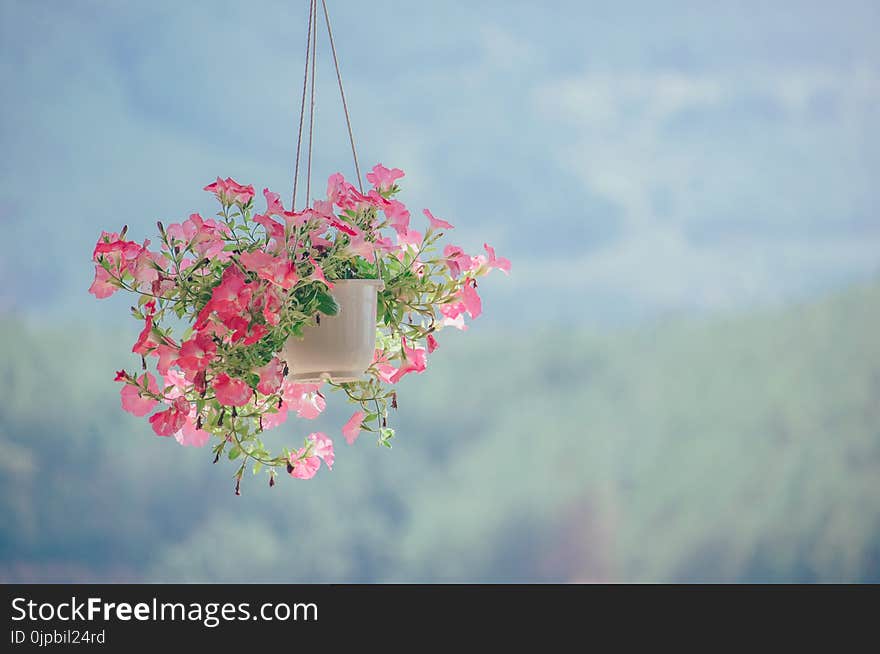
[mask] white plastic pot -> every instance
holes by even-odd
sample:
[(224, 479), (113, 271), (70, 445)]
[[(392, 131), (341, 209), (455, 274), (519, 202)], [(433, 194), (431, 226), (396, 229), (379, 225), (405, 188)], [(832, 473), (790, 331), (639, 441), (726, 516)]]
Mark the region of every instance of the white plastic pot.
[(336, 316), (320, 315), (320, 324), (304, 328), (302, 339), (292, 335), (284, 345), (281, 353), (289, 368), (289, 379), (302, 383), (320, 381), (328, 378), (337, 383), (359, 380), (373, 360), (376, 336), (377, 294), (384, 286), (382, 280), (366, 279), (336, 280), (331, 293), (340, 308)]

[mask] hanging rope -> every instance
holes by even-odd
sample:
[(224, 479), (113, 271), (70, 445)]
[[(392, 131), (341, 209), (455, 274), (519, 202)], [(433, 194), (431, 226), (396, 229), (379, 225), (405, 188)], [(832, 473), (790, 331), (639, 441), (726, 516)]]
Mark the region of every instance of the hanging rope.
[(353, 156), (359, 191), (363, 194), (363, 189), (359, 165), (351, 123), (342, 80), (329, 17), (326, 2), (325, 0), (321, 0), (330, 44), (341, 97), (348, 132)]
[[(315, 84), (317, 28), (317, 0), (310, 0), (307, 34), (307, 43), (301, 100), (301, 106), (297, 136), (297, 144), (291, 210), (295, 210), (300, 166), (306, 98), (307, 91), (309, 96), (309, 122), (308, 149), (306, 167), (306, 208), (311, 200), (310, 194), (311, 168), (314, 134)], [(322, 7), (343, 107), (359, 190), (363, 193), (363, 188), (355, 142), (334, 40), (326, 0), (321, 0)]]
[(295, 211), (299, 170), (303, 125), (307, 85), (308, 81), (309, 59), (312, 41), (313, 22), (313, 18), (316, 8), (315, 4), (316, 0), (310, 0), (307, 34), (307, 42), (301, 100), (301, 109), (299, 119), (296, 154), (294, 179), (291, 210)]
[(315, 74), (317, 39), (317, 0), (312, 0), (312, 15), (310, 20), (314, 25), (312, 32), (312, 46), (310, 104), (309, 127), (308, 160), (307, 167), (306, 190), (306, 207), (311, 202), (310, 187), (313, 142), (315, 97)]

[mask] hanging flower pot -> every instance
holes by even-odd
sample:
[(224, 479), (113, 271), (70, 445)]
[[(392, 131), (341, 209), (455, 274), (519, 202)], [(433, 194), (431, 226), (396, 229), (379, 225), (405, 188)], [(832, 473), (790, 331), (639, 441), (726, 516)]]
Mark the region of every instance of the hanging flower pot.
[(367, 279), (348, 279), (336, 281), (330, 293), (337, 305), (336, 315), (320, 315), (315, 325), (303, 327), (302, 338), (291, 334), (280, 353), (289, 367), (290, 379), (297, 382), (318, 382), (330, 380), (336, 383), (354, 382), (362, 378), (373, 360), (376, 342), (377, 293), (385, 286), (381, 280)]
[[(465, 318), (476, 319), (483, 311), (476, 281), (497, 268), (508, 274), (511, 264), (485, 243), (482, 254), (467, 255), (462, 248), (440, 242), (453, 226), (424, 209), (427, 226), (412, 226), (410, 210), (397, 198), (403, 171), (378, 164), (365, 177), (371, 188), (363, 187), (326, 6), (322, 1), (357, 174), (356, 187), (338, 173), (331, 176), (320, 200), (312, 197), (311, 172), (314, 73), (312, 79), (305, 181), (306, 207), (296, 210), (308, 65), (304, 81), (291, 208), (285, 208), (278, 193), (263, 189), (265, 209), (257, 210), (254, 186), (220, 178), (205, 187), (221, 206), (211, 219), (194, 212), (181, 222), (158, 227), (157, 242), (128, 240), (126, 226), (118, 232), (102, 232), (92, 254), (96, 275), (88, 292), (102, 299), (122, 290), (135, 296), (131, 314), (143, 326), (132, 350), (136, 368), (117, 371), (122, 408), (136, 416), (147, 417), (155, 434), (176, 439), (181, 445), (201, 447), (211, 444), (215, 463), (223, 456), (236, 463), (235, 488), (237, 495), (246, 468), (268, 471), (270, 487), (280, 469), (299, 479), (312, 478), (323, 465), (332, 470), (336, 454), (332, 437), (317, 431), (302, 437), (301, 446), (279, 449), (271, 444), (272, 434), (291, 414), (310, 420), (326, 408), (325, 389), (344, 392), (357, 408), (340, 433), (352, 445), (362, 430), (375, 434), (379, 444), (389, 447), (395, 431), (387, 424), (389, 409), (397, 408), (396, 384), (406, 375), (424, 373), (442, 328), (466, 329)], [(307, 57), (314, 71), (317, 3), (311, 0)], [(186, 327), (180, 335), (172, 332), (181, 322)]]

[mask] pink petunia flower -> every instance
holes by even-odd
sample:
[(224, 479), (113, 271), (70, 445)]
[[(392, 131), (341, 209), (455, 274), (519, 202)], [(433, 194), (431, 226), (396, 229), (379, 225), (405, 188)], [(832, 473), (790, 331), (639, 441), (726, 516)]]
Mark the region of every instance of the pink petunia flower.
[(360, 410), (355, 412), (342, 428), (342, 433), (347, 443), (351, 445), (356, 441), (360, 433), (363, 419), (366, 415), (364, 411)]
[(182, 428), (185, 423), (190, 410), (189, 402), (182, 396), (175, 399), (170, 408), (164, 411), (154, 414), (149, 420), (155, 433), (160, 436), (172, 436)]
[(283, 257), (278, 259), (271, 267), (259, 273), (260, 277), (280, 287), (285, 290), (288, 290), (295, 286), (299, 279), (296, 270), (295, 264), (287, 258)]
[(253, 252), (246, 252), (239, 255), (239, 260), (245, 268), (254, 272), (258, 272), (271, 266), (275, 263), (276, 257), (261, 250), (257, 250)]
[(136, 287), (140, 289), (152, 289), (154, 283), (157, 282), (162, 274), (161, 266), (165, 259), (158, 253), (150, 252), (145, 246), (130, 266), (130, 271), (136, 282)]
[(212, 338), (208, 334), (200, 333), (193, 338), (183, 343), (179, 350), (177, 361), (177, 365), (186, 372), (198, 372), (206, 369), (210, 363), (216, 356), (217, 347)]
[(462, 301), (457, 301), (440, 305), (439, 310), (440, 312), (445, 318), (454, 319), (458, 317), (466, 311), (466, 307)]
[(100, 265), (96, 264), (95, 269), (95, 276), (92, 284), (87, 291), (99, 299), (103, 299), (109, 297), (119, 289), (115, 282), (111, 280), (110, 274)]
[(163, 387), (171, 387), (166, 394), (166, 398), (171, 399), (175, 399), (185, 394), (188, 385), (188, 381), (183, 373), (180, 370), (172, 369), (163, 375)]
[(120, 233), (102, 231), (96, 243), (96, 245), (93, 251), (92, 259), (94, 262), (98, 262), (99, 248), (104, 244), (116, 242), (120, 240)]
[(234, 265), (226, 268), (221, 279), (221, 283), (213, 289), (211, 298), (199, 313), (193, 326), (196, 330), (200, 331), (207, 325), (212, 313), (216, 312), (219, 318), (231, 328), (227, 321), (233, 318), (238, 317), (248, 308), (254, 287), (248, 284), (240, 270)]
[(402, 347), (407, 359), (403, 364), (391, 378), (391, 383), (396, 383), (404, 376), (412, 372), (419, 373), (426, 371), (426, 350), (421, 347), (409, 347), (405, 338), (402, 341)]
[(367, 241), (365, 235), (361, 234), (351, 238), (348, 248), (351, 252), (366, 259), (370, 260), (374, 259), (375, 247), (374, 243)]
[(473, 279), (468, 279), (465, 283), (461, 290), (461, 298), (465, 308), (472, 318), (476, 318), (482, 313), (482, 305), (481, 300), (476, 290), (476, 281)]
[(295, 411), (299, 417), (307, 419), (314, 419), (323, 412), (326, 407), (326, 399), (320, 391), (320, 384), (310, 383), (303, 384), (285, 381), (282, 386), (283, 401), (286, 407)]
[(397, 233), (398, 244), (403, 250), (410, 249), (417, 252), (423, 240), (423, 235), (417, 231), (408, 229), (407, 231)]
[(166, 234), (173, 240), (180, 241), (183, 247), (189, 247), (201, 258), (207, 257), (222, 260), (229, 259), (230, 253), (222, 251), (226, 244), (222, 236), (229, 234), (226, 224), (219, 224), (213, 220), (204, 220), (198, 213), (190, 214), (189, 219), (180, 224), (170, 224), (165, 229)]
[(240, 342), (245, 345), (250, 345), (256, 343), (268, 334), (268, 328), (264, 325), (252, 322), (248, 318), (241, 316), (234, 316), (227, 319), (224, 323), (233, 331), (232, 338), (232, 342)]
[(218, 199), (225, 205), (233, 204), (246, 205), (254, 196), (254, 188), (250, 185), (245, 186), (228, 177), (224, 180), (218, 177), (215, 182), (204, 187), (204, 190), (215, 194)]
[(496, 258), (495, 249), (484, 243), (484, 248), (488, 255), (487, 266), (490, 270), (493, 268), (497, 268), (501, 270), (506, 274), (509, 274), (511, 269), (511, 262), (506, 258)]
[(156, 368), (160, 375), (166, 375), (171, 365), (176, 363), (179, 351), (176, 347), (164, 344), (161, 344), (151, 353), (158, 357)]
[(335, 173), (329, 177), (327, 191), (327, 201), (333, 205), (338, 206), (344, 210), (358, 211), (373, 203), (371, 198), (362, 194), (339, 173)]
[(302, 394), (296, 410), (299, 417), (307, 419), (315, 419), (323, 412), (326, 407), (326, 398), (318, 391)]
[(287, 291), (296, 284), (298, 279), (294, 263), (285, 256), (275, 256), (263, 251), (255, 251), (242, 254), (239, 258), (245, 268), (257, 273), (259, 277), (279, 286)]
[(126, 411), (138, 417), (142, 417), (148, 414), (159, 403), (156, 399), (142, 396), (140, 390), (143, 386), (145, 379), (147, 382), (147, 389), (157, 395), (159, 391), (155, 377), (150, 373), (145, 373), (139, 378), (140, 388), (138, 385), (126, 383), (120, 391), (122, 408)]
[(379, 191), (384, 193), (390, 190), (394, 185), (397, 180), (405, 176), (404, 172), (398, 168), (388, 169), (380, 163), (373, 167), (371, 172), (366, 175), (367, 181), (375, 187)]
[(390, 380), (398, 370), (388, 362), (387, 357), (384, 351), (377, 349), (374, 353), (374, 357), (372, 365), (376, 370), (380, 380), (387, 384), (394, 383)]
[(284, 423), (288, 417), (288, 407), (283, 401), (281, 407), (277, 409), (277, 412), (273, 413), (265, 413), (262, 417), (262, 426), (264, 430), (267, 430), (275, 428)]
[(280, 323), (280, 311), (282, 304), (281, 299), (275, 289), (271, 288), (266, 288), (260, 299), (257, 307), (261, 312), (264, 318), (269, 325), (276, 326)]
[(278, 193), (272, 192), (268, 188), (264, 188), (263, 192), (267, 205), (266, 216), (277, 215), (283, 215), (285, 211), (279, 195)]
[(368, 202), (378, 210), (383, 210), (389, 206), (390, 202), (381, 195), (375, 190), (370, 190), (367, 195)]
[(283, 239), (284, 236), (285, 226), (271, 218), (268, 214), (266, 215), (258, 214), (253, 217), (254, 222), (263, 225), (270, 237), (277, 239)]
[(449, 317), (444, 317), (441, 321), (441, 325), (453, 327), (465, 332), (468, 328), (464, 321), (464, 314), (460, 314), (453, 318)]
[(303, 479), (310, 479), (315, 476), (320, 466), (320, 459), (316, 456), (311, 456), (305, 457), (306, 448), (301, 448), (295, 452), (291, 453), (289, 461), (289, 472), (294, 478)]
[(470, 257), (459, 247), (451, 245), (447, 245), (444, 249), (443, 253), (446, 260), (445, 262), (450, 271), (451, 276), (457, 279), (461, 274), (463, 270), (467, 270), (470, 266)]
[(276, 356), (271, 361), (253, 371), (259, 375), (259, 382), (256, 389), (261, 393), (268, 395), (275, 393), (280, 389), (283, 381), (283, 375), (284, 365)]
[(392, 199), (384, 209), (385, 216), (390, 222), (392, 228), (399, 233), (408, 231), (410, 218), (410, 213), (402, 202)]
[(313, 455), (319, 457), (327, 466), (330, 471), (335, 460), (333, 441), (322, 432), (311, 433), (307, 438), (313, 443)]
[(194, 406), (187, 417), (181, 429), (174, 435), (177, 442), (183, 446), (196, 447), (204, 447), (210, 439), (211, 433), (197, 427), (197, 413)]
[(443, 220), (434, 217), (431, 211), (427, 209), (423, 210), (424, 215), (428, 218), (430, 225), (431, 229), (454, 229), (453, 225)]
[(153, 316), (149, 314), (145, 316), (145, 325), (131, 351), (144, 356), (159, 344), (155, 339), (152, 332), (153, 324)]
[(212, 381), (212, 387), (215, 392), (217, 401), (222, 405), (239, 407), (244, 406), (249, 402), (252, 396), (252, 390), (243, 380), (232, 378), (227, 373), (221, 373)]

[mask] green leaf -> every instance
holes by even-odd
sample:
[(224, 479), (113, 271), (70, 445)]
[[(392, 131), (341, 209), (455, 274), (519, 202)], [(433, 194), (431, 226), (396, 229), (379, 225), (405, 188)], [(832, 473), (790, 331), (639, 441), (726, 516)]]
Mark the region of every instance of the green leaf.
[(334, 297), (325, 290), (321, 290), (317, 295), (317, 308), (322, 313), (329, 316), (334, 316), (338, 314), (339, 310), (339, 306)]
[(380, 444), (390, 449), (392, 446), (390, 441), (395, 435), (394, 429), (386, 427), (380, 428), (380, 433), (379, 440)]
[(237, 444), (230, 449), (228, 456), (229, 460), (234, 460), (240, 456), (242, 452), (241, 448)]

